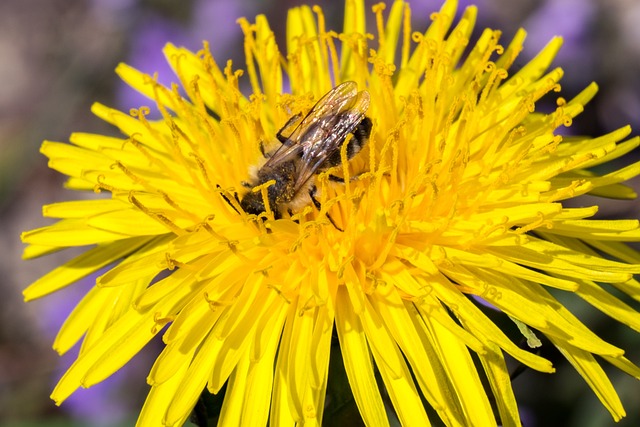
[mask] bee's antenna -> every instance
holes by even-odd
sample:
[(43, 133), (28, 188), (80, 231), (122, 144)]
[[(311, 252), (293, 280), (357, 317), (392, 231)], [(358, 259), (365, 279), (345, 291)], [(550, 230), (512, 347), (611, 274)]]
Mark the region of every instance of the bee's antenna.
[[(217, 189), (218, 189), (220, 194), (225, 201), (239, 214), (242, 213), (238, 211), (238, 210), (227, 196), (226, 194), (226, 190), (225, 190), (218, 184), (216, 184)], [(237, 203), (240, 204), (240, 201), (236, 192), (234, 192), (233, 195)]]

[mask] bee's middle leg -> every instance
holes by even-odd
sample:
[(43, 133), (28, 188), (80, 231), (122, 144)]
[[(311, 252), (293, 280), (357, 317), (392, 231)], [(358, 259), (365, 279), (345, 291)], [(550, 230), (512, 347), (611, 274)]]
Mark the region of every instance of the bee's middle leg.
[(261, 139), (259, 143), (259, 148), (262, 155), (265, 159), (268, 159), (270, 157), (269, 153), (266, 152), (263, 139), (262, 141)]
[[(315, 198), (317, 192), (317, 188), (314, 184), (310, 189), (309, 191), (309, 195), (312, 201), (312, 202), (318, 211), (321, 211), (322, 206), (321, 205), (320, 201), (318, 201), (316, 197)], [(334, 227), (339, 231), (344, 232), (343, 228), (338, 227), (334, 220), (333, 219), (329, 214), (330, 213), (326, 212), (326, 216)]]

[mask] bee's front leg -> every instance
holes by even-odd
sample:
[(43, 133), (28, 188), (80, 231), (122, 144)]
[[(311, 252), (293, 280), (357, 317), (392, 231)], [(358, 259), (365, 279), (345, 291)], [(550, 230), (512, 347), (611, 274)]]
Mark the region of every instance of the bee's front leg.
[(270, 157), (269, 153), (266, 152), (263, 139), (262, 141), (261, 139), (259, 143), (259, 148), (261, 153), (263, 157), (267, 159)]
[[(276, 138), (283, 144), (289, 139), (283, 135), (294, 123), (298, 121), (301, 116), (301, 113), (297, 113), (299, 114), (296, 114), (290, 118), (288, 120), (285, 124), (276, 134)], [(292, 132), (289, 132), (289, 137), (291, 133)]]
[[(230, 206), (238, 213), (241, 214), (238, 210), (227, 196), (221, 186), (217, 184), (216, 186), (220, 193), (222, 197), (227, 203)], [(236, 202), (239, 204), (241, 203), (237, 193), (235, 192), (234, 191), (233, 196)]]

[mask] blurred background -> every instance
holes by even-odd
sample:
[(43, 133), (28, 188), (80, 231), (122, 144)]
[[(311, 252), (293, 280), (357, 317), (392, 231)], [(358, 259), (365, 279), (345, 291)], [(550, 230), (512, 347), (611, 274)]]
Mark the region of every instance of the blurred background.
[[(91, 286), (91, 278), (48, 298), (25, 304), (20, 291), (29, 284), (70, 256), (66, 253), (28, 262), (21, 261), (20, 232), (50, 223), (41, 217), (41, 205), (79, 197), (62, 189), (63, 177), (47, 168), (45, 158), (37, 152), (43, 139), (65, 141), (74, 130), (116, 135), (114, 130), (91, 115), (90, 106), (95, 100), (123, 110), (152, 104), (121, 83), (113, 71), (118, 62), (125, 62), (149, 73), (158, 72), (162, 83), (175, 81), (160, 50), (167, 41), (197, 51), (206, 38), (219, 64), (233, 58), (235, 68), (244, 68), (241, 31), (235, 22), (238, 17), (266, 14), (283, 48), (286, 10), (303, 1), (215, 0), (1, 0), (0, 5), (0, 199), (0, 417), (0, 427), (53, 426), (131, 426), (148, 390), (144, 380), (159, 346), (157, 342), (105, 383), (87, 390), (80, 390), (58, 409), (48, 397), (57, 380), (74, 358), (72, 354), (61, 358), (50, 349), (55, 333), (74, 305)], [(473, 3), (479, 7), (478, 28), (490, 27), (502, 30), (505, 44), (520, 26), (526, 28), (529, 35), (515, 68), (523, 65), (554, 35), (564, 36), (565, 44), (554, 64), (564, 69), (563, 96), (570, 98), (593, 80), (600, 84), (600, 93), (574, 122), (572, 134), (600, 135), (630, 123), (638, 134), (640, 116), (640, 3), (636, 0), (479, 0), (472, 2), (461, 0), (461, 6)], [(615, 423), (571, 366), (557, 359), (557, 374), (552, 376), (526, 371), (513, 382), (526, 426), (607, 426)], [(640, 338), (636, 333), (609, 320), (594, 309), (579, 305), (574, 308), (579, 318), (611, 342), (628, 350), (628, 358), (640, 364)], [(640, 426), (640, 387), (638, 382), (606, 366), (628, 412), (619, 426)], [(602, 217), (640, 218), (640, 203), (600, 200)], [(440, 0), (411, 1), (413, 29), (423, 31), (429, 23), (429, 14), (439, 8)], [(317, 1), (324, 9), (329, 29), (341, 29), (342, 2)], [(640, 190), (637, 178), (632, 184)]]

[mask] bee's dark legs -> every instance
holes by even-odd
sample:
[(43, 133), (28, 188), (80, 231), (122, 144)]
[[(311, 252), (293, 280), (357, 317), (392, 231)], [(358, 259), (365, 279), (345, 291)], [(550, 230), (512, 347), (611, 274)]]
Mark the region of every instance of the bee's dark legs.
[[(301, 114), (300, 113), (291, 117), (280, 130), (276, 133), (276, 137), (281, 144), (287, 143), (292, 144), (288, 137), (284, 136), (284, 132), (289, 130), (296, 121), (300, 118)], [(264, 141), (261, 140), (259, 146), (261, 152), (264, 158), (270, 158), (273, 153), (268, 153), (265, 149), (264, 145)], [(292, 133), (288, 131), (289, 135)]]
[(281, 133), (281, 130), (276, 133), (276, 137), (283, 145), (287, 140), (289, 138), (284, 137)]
[[(317, 188), (314, 184), (311, 189), (309, 191), (309, 195), (313, 203), (317, 210), (321, 211), (321, 203), (316, 199), (315, 195), (317, 192)], [(326, 216), (334, 227), (339, 231), (344, 232), (344, 230), (337, 226), (337, 225), (327, 211)]]
[(283, 144), (289, 139), (283, 135), (283, 132), (287, 130), (300, 118), (301, 114), (299, 113), (289, 118), (289, 119), (285, 124), (276, 134), (276, 138)]
[[(263, 157), (268, 158), (268, 156), (265, 150), (264, 143), (264, 141), (260, 140), (259, 147), (260, 151), (263, 156)], [(243, 184), (244, 186), (244, 183)]]
[(317, 200), (315, 196), (317, 192), (317, 188), (314, 184), (309, 191), (309, 195), (313, 203), (317, 210), (321, 210), (321, 203)]
[[(329, 174), (328, 177), (329, 181), (336, 182), (343, 184), (345, 184), (345, 182), (344, 178), (337, 176)], [(358, 174), (354, 176), (351, 176), (350, 178), (350, 182), (351, 182), (359, 178), (359, 177), (364, 174)]]
[[(289, 215), (290, 218), (293, 217), (294, 213), (291, 209), (288, 209), (287, 211)], [(297, 219), (293, 220), (295, 223), (299, 224), (299, 220)]]
[[(241, 214), (240, 213), (233, 204), (230, 199), (226, 196), (222, 190), (222, 188), (220, 185), (216, 185), (216, 187), (220, 190), (220, 194), (227, 203), (239, 214)], [(235, 199), (238, 204), (240, 204), (240, 201), (236, 192), (233, 193)]]

